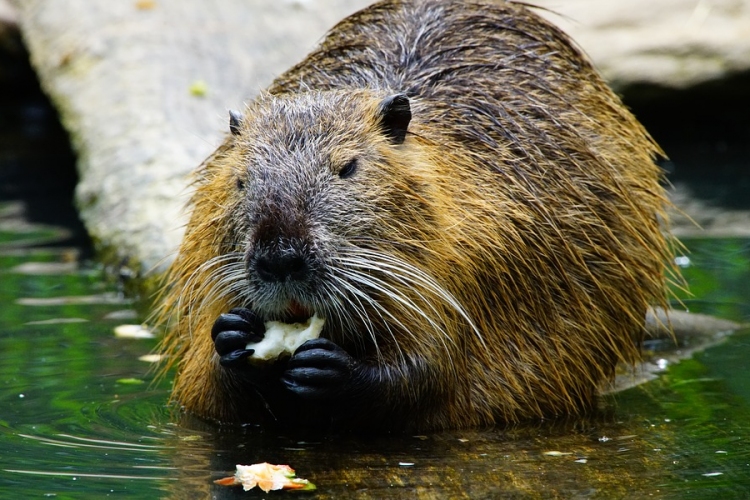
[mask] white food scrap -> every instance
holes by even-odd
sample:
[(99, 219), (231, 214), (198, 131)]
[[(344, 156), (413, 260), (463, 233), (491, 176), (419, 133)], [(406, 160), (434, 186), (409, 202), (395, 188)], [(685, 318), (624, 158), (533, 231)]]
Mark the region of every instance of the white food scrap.
[(242, 485), (245, 491), (258, 487), (265, 492), (284, 489), (293, 490), (312, 490), (316, 489), (315, 485), (308, 480), (297, 478), (294, 469), (287, 465), (276, 465), (265, 462), (249, 465), (236, 465), (236, 471), (235, 475), (214, 481), (218, 484), (227, 486)]
[(266, 330), (262, 341), (257, 343), (248, 343), (245, 349), (253, 349), (255, 353), (248, 359), (253, 360), (274, 360), (283, 354), (291, 354), (306, 341), (319, 337), (326, 319), (320, 317), (316, 314), (303, 323), (288, 324), (276, 321), (269, 321), (265, 323)]

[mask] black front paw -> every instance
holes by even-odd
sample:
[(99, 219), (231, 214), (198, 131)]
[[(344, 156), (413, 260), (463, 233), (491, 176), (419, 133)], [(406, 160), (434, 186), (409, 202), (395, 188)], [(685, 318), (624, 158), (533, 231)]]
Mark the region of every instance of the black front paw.
[(244, 308), (235, 308), (224, 314), (220, 315), (213, 325), (211, 333), (215, 348), (220, 357), (221, 365), (228, 368), (244, 367), (246, 358), (252, 355), (255, 350), (246, 348), (247, 344), (260, 342), (263, 338), (265, 330), (264, 322), (251, 310)]
[(353, 375), (361, 363), (355, 359), (337, 345), (326, 339), (321, 338), (308, 341), (298, 348), (289, 360), (281, 380), (287, 389), (298, 396), (308, 400), (326, 400), (336, 398), (347, 394), (352, 389)]

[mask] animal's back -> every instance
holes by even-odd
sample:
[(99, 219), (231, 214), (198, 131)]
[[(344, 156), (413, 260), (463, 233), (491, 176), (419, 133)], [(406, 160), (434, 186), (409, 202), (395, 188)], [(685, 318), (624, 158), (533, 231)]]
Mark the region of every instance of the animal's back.
[(459, 156), (445, 173), (448, 193), (468, 181), (474, 192), (454, 194), (446, 206), (457, 211), (454, 240), (465, 252), (449, 266), (432, 266), (448, 284), (453, 273), (462, 274), (452, 290), (472, 312), (485, 337), (485, 346), (474, 336), (472, 379), (477, 381), (488, 371), (496, 372), (478, 396), (506, 410), (509, 419), (547, 412), (564, 413), (590, 405), (593, 389), (611, 374), (616, 361), (637, 361), (644, 314), (649, 304), (662, 303), (665, 297), (663, 267), (670, 254), (658, 220), (665, 202), (659, 183), (662, 173), (653, 160), (661, 152), (566, 35), (522, 6), (502, 1), (384, 1), (341, 22), (318, 50), (273, 83), (269, 91), (280, 94), (308, 89), (379, 88), (387, 92), (403, 92), (416, 100), (411, 132), (437, 143)]
[[(372, 427), (429, 429), (484, 424), (581, 411), (591, 406), (597, 386), (613, 374), (616, 363), (636, 361), (647, 306), (664, 303), (664, 264), (670, 252), (659, 223), (665, 201), (654, 159), (660, 150), (565, 35), (523, 7), (499, 1), (383, 1), (348, 18), (334, 28), (316, 51), (275, 81), (267, 91), (282, 101), (296, 102), (299, 95), (315, 94), (312, 100), (326, 100), (327, 92), (384, 95), (403, 92), (411, 101), (409, 136), (393, 153), (417, 160), (413, 172), (392, 172), (415, 203), (410, 211), (392, 210), (393, 241), (383, 244), (405, 264), (431, 278), (458, 307), (427, 304), (439, 318), (430, 325), (419, 323), (420, 316), (398, 310), (398, 300), (372, 312), (397, 322), (377, 347), (380, 365), (393, 368), (402, 389), (380, 394), (384, 404), (374, 412)], [(197, 413), (227, 420), (241, 404), (232, 398), (238, 384), (218, 373), (216, 363), (207, 361), (214, 348), (202, 322), (188, 325), (196, 338), (177, 348), (184, 358), (176, 384), (177, 399)], [(192, 240), (212, 236), (190, 229), (173, 274), (179, 284), (189, 282), (188, 274), (211, 255), (188, 257), (204, 248)], [(210, 215), (206, 206), (218, 206), (197, 191), (192, 227), (204, 228), (223, 214)], [(330, 339), (356, 352), (348, 342), (353, 332), (333, 333)], [(418, 291), (404, 293), (405, 301), (429, 301)], [(179, 332), (166, 343), (176, 348)], [(388, 284), (393, 291), (404, 284)]]

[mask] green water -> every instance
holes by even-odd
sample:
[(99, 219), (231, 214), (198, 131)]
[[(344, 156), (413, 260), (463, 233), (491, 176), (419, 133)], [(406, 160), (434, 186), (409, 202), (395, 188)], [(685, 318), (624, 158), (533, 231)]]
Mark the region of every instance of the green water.
[[(155, 348), (155, 339), (115, 338), (115, 326), (139, 322), (131, 306), (97, 268), (76, 266), (76, 249), (38, 245), (56, 239), (53, 229), (27, 228), (26, 232), (0, 232), (0, 498), (266, 498), (263, 494), (212, 485), (213, 480), (232, 473), (235, 463), (287, 463), (318, 485), (318, 492), (300, 495), (312, 498), (750, 498), (750, 384), (746, 361), (750, 358), (750, 332), (740, 331), (720, 344), (672, 367), (655, 381), (604, 400), (602, 412), (584, 419), (549, 422), (529, 427), (369, 439), (339, 437), (277, 436), (255, 428), (240, 430), (221, 429), (175, 414), (167, 404), (170, 379), (154, 382), (150, 363), (138, 359)], [(695, 296), (682, 299), (689, 310), (741, 321), (750, 317), (750, 239), (688, 240), (692, 264), (683, 271)], [(267, 497), (282, 497), (296, 493), (272, 492)]]

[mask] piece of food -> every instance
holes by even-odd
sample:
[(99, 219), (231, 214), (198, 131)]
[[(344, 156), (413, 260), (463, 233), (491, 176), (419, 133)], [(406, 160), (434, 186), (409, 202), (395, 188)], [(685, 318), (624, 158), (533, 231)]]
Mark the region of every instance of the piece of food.
[(145, 339), (155, 338), (155, 334), (145, 325), (123, 324), (124, 325), (119, 325), (114, 328), (115, 337), (122, 338)]
[(257, 486), (265, 492), (282, 489), (295, 490), (302, 490), (306, 491), (315, 490), (316, 486), (308, 480), (297, 478), (294, 469), (286, 465), (275, 465), (264, 462), (250, 465), (236, 465), (236, 471), (235, 475), (213, 481), (217, 484), (227, 486), (242, 485), (244, 490), (247, 491)]
[(263, 341), (256, 343), (248, 343), (246, 348), (255, 350), (253, 355), (249, 357), (249, 361), (268, 361), (275, 360), (284, 354), (290, 355), (305, 342), (319, 337), (325, 322), (325, 318), (320, 318), (316, 314), (303, 323), (290, 324), (274, 321), (265, 322), (265, 331)]

